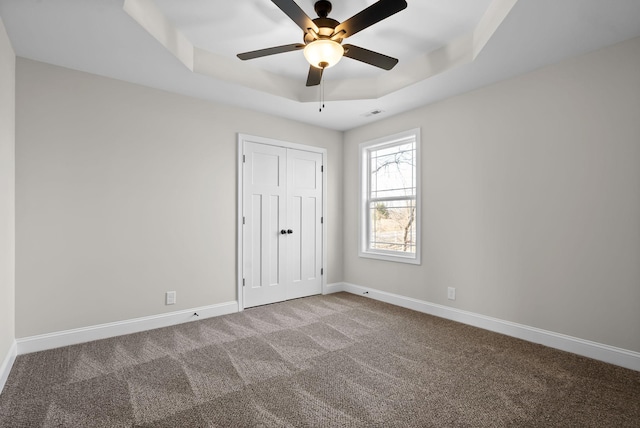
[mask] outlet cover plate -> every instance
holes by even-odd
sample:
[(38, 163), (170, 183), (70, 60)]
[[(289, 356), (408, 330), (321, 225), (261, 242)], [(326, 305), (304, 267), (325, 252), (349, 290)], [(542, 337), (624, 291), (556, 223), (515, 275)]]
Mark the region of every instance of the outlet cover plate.
[(447, 296), (449, 300), (455, 300), (456, 296), (456, 289), (453, 287), (448, 287)]
[(174, 291), (169, 291), (167, 292), (166, 293), (166, 305), (172, 305), (176, 303), (176, 292)]

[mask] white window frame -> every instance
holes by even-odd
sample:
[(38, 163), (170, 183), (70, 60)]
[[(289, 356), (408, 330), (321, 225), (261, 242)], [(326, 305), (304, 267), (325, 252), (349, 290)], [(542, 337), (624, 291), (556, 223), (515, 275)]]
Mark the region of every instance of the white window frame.
[[(359, 147), (360, 161), (359, 169), (360, 183), (360, 210), (359, 257), (421, 265), (421, 205), (420, 201), (421, 185), (421, 147), (420, 129), (416, 128), (404, 132), (361, 143)], [(369, 237), (370, 219), (368, 207), (369, 203), (371, 173), (370, 168), (369, 155), (372, 150), (376, 150), (401, 144), (411, 138), (415, 139), (416, 156), (415, 175), (416, 173), (415, 217), (416, 245), (414, 254), (409, 254), (393, 251), (374, 249), (369, 248)]]

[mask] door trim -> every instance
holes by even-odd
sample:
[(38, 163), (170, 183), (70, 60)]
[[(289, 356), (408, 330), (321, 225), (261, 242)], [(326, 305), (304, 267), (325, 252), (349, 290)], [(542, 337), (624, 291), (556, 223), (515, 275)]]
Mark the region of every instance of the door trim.
[(285, 148), (294, 149), (322, 154), (323, 175), (322, 173), (322, 196), (323, 200), (322, 207), (322, 216), (324, 220), (322, 230), (322, 264), (323, 274), (321, 278), (322, 294), (326, 294), (327, 290), (327, 269), (326, 265), (327, 255), (327, 213), (326, 209), (327, 203), (327, 149), (319, 147), (300, 144), (246, 134), (237, 133), (237, 190), (236, 194), (237, 202), (237, 221), (236, 225), (237, 233), (236, 243), (237, 249), (236, 265), (237, 277), (237, 291), (238, 311), (244, 311), (243, 282), (243, 216), (244, 211), (243, 202), (243, 168), (244, 142), (252, 142)]

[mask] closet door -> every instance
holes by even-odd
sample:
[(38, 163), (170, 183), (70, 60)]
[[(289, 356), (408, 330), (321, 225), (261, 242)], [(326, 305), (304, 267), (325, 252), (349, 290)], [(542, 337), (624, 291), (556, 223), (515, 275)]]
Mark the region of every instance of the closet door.
[(288, 149), (287, 154), (287, 226), (293, 233), (287, 235), (287, 299), (297, 298), (321, 293), (322, 239), (322, 155), (318, 153)]
[(243, 205), (242, 245), (243, 307), (251, 307), (321, 293), (322, 289), (322, 164), (322, 154), (252, 142), (244, 142), (244, 150), (242, 199)]
[(244, 214), (243, 237), (244, 307), (250, 307), (286, 300), (286, 288), (284, 247), (286, 234), (280, 234), (286, 223), (286, 149), (269, 145), (246, 142), (244, 148), (243, 181), (243, 200)]

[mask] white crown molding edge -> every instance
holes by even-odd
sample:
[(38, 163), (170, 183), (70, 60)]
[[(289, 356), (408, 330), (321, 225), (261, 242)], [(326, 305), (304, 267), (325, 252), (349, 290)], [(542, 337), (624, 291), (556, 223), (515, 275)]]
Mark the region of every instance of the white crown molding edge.
[(238, 301), (232, 301), (223, 303), (150, 316), (109, 323), (50, 333), (16, 339), (17, 345), (17, 355), (40, 351), (123, 335), (135, 333), (213, 317), (234, 313), (238, 312)]
[(640, 353), (567, 335), (512, 322), (475, 313), (416, 299), (361, 286), (349, 283), (336, 283), (327, 285), (325, 294), (329, 294), (342, 291), (370, 298), (413, 310), (510, 336), (530, 342), (539, 344), (630, 369), (640, 372)]
[(15, 340), (14, 340), (0, 366), (0, 394), (2, 392), (14, 363), (17, 356), (17, 344)]
[(123, 10), (128, 14), (144, 29), (168, 50), (190, 70), (194, 72), (194, 47), (184, 34), (175, 27), (155, 4), (152, 0), (125, 0), (123, 6)]
[[(301, 85), (301, 82), (266, 71), (236, 60), (221, 56), (197, 47), (166, 17), (153, 0), (124, 0), (123, 10), (191, 71), (299, 102), (317, 102), (317, 89)], [(473, 61), (484, 47), (514, 6), (518, 0), (492, 0), (480, 21), (469, 33), (460, 35), (447, 44), (431, 52), (421, 53), (412, 61), (407, 62), (379, 77), (335, 80), (326, 83), (326, 101), (377, 99), (456, 67)]]

